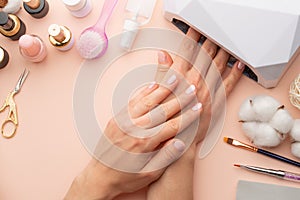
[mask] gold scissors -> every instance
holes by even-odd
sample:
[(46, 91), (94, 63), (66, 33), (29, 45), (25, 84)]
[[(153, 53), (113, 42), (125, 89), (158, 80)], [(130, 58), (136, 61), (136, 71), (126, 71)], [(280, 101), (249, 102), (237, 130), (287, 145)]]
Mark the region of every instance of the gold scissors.
[[(3, 112), (7, 106), (9, 109), (8, 115), (6, 119), (3, 123), (1, 127), (1, 133), (3, 137), (7, 139), (11, 138), (15, 135), (18, 124), (17, 111), (16, 105), (14, 99), (14, 95), (16, 95), (20, 90), (23, 84), (29, 73), (30, 72), (26, 69), (25, 69), (22, 74), (21, 74), (17, 83), (13, 91), (10, 92), (7, 97), (3, 105), (0, 109), (0, 112)], [(4, 130), (5, 126), (10, 123), (13, 124), (14, 127), (11, 133), (5, 133)]]

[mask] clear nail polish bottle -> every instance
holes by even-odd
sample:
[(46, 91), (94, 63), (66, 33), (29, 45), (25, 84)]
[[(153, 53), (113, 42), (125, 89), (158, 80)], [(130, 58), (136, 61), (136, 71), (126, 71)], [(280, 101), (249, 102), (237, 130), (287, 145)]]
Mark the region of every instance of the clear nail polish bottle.
[(155, 4), (156, 4), (156, 0), (140, 1), (142, 0), (128, 0), (127, 3), (125, 10), (126, 19), (124, 20), (122, 38), (121, 36), (120, 46), (124, 49), (128, 51), (131, 49), (136, 37), (137, 36), (139, 27), (144, 25), (148, 23), (151, 19)]

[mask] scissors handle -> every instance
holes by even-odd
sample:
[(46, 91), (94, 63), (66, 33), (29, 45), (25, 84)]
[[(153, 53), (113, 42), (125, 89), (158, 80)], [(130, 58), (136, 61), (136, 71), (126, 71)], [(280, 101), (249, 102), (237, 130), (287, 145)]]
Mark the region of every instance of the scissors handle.
[[(4, 121), (1, 127), (1, 133), (4, 138), (9, 139), (13, 137), (15, 135), (18, 124), (13, 121), (14, 120), (8, 119)], [(13, 129), (12, 131), (8, 133), (4, 131), (7, 124), (13, 124)]]

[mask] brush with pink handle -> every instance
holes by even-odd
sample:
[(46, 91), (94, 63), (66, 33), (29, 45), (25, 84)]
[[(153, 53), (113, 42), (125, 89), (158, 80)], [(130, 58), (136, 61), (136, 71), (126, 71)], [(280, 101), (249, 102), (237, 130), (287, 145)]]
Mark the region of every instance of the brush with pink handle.
[(97, 58), (101, 56), (106, 52), (108, 45), (108, 39), (105, 32), (105, 28), (108, 20), (111, 15), (114, 8), (118, 0), (106, 0), (103, 6), (102, 11), (95, 25), (92, 26), (84, 30), (81, 34), (79, 40), (77, 44), (77, 49), (82, 57), (86, 59), (93, 59)]

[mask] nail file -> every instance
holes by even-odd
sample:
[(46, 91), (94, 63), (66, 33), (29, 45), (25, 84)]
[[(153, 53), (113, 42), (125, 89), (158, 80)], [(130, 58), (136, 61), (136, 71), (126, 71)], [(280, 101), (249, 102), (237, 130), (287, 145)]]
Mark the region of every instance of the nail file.
[(269, 184), (256, 182), (241, 180), (238, 183), (237, 187), (236, 200), (288, 200), (292, 200), (299, 199), (300, 195), (300, 188), (290, 187), (272, 184)]

